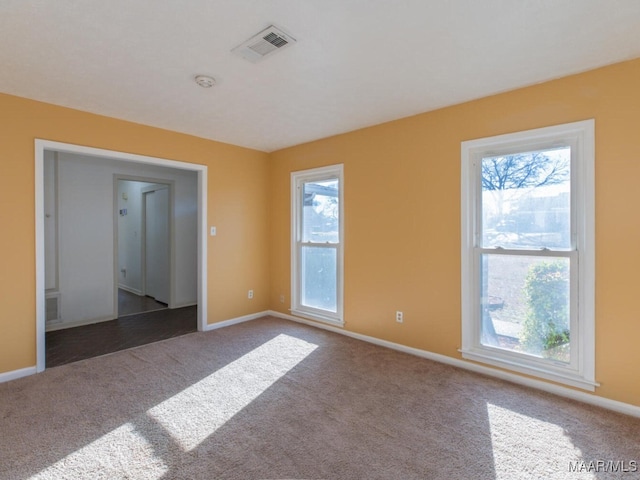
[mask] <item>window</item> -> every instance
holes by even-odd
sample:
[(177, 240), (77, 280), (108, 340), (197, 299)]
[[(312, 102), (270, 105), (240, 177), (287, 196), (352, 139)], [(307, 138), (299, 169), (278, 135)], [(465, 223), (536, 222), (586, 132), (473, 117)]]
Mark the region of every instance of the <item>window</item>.
[(472, 141), (462, 142), (462, 356), (466, 358), (593, 391), (597, 385), (594, 376), (594, 121), (585, 121)]
[(343, 325), (343, 182), (343, 165), (332, 166), (292, 173), (292, 312), (301, 316), (334, 324)]

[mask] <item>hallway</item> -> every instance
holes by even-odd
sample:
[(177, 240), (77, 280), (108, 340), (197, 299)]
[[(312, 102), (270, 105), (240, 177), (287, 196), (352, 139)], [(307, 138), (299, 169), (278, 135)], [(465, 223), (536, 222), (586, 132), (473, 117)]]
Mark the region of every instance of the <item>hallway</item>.
[(168, 308), (167, 304), (161, 303), (150, 297), (144, 296), (140, 296), (119, 288), (118, 291), (118, 317), (121, 318), (133, 314), (160, 310)]

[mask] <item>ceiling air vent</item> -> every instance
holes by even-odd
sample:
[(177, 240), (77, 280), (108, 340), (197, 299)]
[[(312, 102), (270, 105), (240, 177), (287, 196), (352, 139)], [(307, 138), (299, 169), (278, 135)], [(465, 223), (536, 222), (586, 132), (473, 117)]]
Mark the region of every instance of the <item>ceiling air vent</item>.
[(267, 28), (237, 47), (235, 47), (231, 52), (253, 63), (255, 63), (264, 58), (296, 42), (294, 38), (286, 34), (276, 27), (272, 25)]

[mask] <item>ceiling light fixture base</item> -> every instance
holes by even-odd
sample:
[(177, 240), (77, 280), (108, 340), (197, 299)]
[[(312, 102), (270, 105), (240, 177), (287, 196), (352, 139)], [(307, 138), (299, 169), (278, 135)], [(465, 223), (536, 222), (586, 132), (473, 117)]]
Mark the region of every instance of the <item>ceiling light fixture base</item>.
[(206, 75), (196, 75), (195, 77), (195, 81), (197, 85), (203, 88), (210, 88), (214, 86), (216, 82), (214, 78)]

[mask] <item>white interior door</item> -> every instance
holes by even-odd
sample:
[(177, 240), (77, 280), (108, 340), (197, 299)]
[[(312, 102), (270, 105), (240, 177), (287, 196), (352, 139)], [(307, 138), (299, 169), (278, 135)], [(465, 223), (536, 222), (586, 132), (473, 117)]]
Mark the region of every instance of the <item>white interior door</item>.
[(145, 257), (144, 261), (145, 269), (145, 294), (154, 298), (160, 302), (169, 304), (170, 277), (169, 218), (169, 187), (161, 187), (155, 190), (143, 193), (144, 204)]

